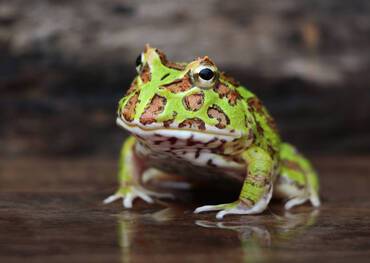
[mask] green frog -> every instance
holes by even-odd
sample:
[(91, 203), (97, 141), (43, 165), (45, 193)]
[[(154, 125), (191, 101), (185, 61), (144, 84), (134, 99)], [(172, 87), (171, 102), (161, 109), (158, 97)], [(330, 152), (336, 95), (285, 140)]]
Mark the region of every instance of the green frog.
[(197, 58), (189, 63), (177, 63), (169, 61), (164, 53), (158, 49), (146, 45), (144, 52), (140, 54), (136, 61), (137, 74), (123, 98), (119, 102), (117, 120), (117, 124), (131, 133), (122, 146), (119, 163), (119, 189), (103, 202), (109, 203), (122, 198), (124, 208), (131, 208), (134, 200), (139, 198), (151, 204), (155, 198), (169, 197), (166, 193), (155, 192), (146, 188), (144, 182), (152, 178), (177, 175), (207, 182), (212, 187), (213, 182), (232, 180), (240, 183), (241, 189), (238, 199), (230, 203), (202, 206), (195, 209), (195, 213), (210, 211), (217, 211), (216, 218), (221, 219), (228, 214), (258, 214), (266, 209), (273, 196), (285, 200), (285, 210), (309, 201), (314, 207), (320, 206), (318, 177), (310, 162), (290, 144), (282, 142), (274, 120), (257, 96), (219, 69), (213, 61), (207, 56)]

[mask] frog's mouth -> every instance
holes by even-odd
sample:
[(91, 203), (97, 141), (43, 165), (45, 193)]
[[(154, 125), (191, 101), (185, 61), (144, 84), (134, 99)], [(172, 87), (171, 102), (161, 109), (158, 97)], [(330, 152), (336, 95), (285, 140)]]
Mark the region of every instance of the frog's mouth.
[(117, 125), (125, 129), (133, 134), (138, 137), (147, 140), (149, 140), (154, 137), (175, 138), (182, 140), (186, 140), (193, 139), (191, 140), (207, 143), (213, 140), (220, 140), (226, 142), (234, 141), (241, 138), (243, 134), (236, 132), (230, 132), (227, 130), (222, 131), (218, 131), (213, 127), (208, 127), (207, 125), (204, 131), (188, 128), (178, 128), (174, 126), (166, 128), (155, 124), (150, 126), (148, 125), (145, 126), (140, 123), (136, 122), (127, 123), (127, 122), (118, 117), (116, 121)]

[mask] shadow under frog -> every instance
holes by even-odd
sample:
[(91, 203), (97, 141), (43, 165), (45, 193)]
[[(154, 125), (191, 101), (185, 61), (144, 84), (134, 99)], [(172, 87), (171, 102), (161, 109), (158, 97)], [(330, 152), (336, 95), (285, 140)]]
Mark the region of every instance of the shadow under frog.
[(181, 259), (190, 260), (195, 257), (201, 261), (210, 260), (219, 260), (224, 257), (229, 260), (258, 261), (273, 258), (271, 251), (277, 248), (287, 246), (304, 235), (315, 223), (319, 214), (319, 210), (300, 210), (295, 213), (281, 212), (270, 212), (259, 216), (245, 218), (241, 217), (221, 222), (212, 219), (196, 220), (200, 217), (194, 217), (191, 211), (177, 207), (171, 207), (157, 211), (151, 209), (143, 212), (125, 211), (118, 216), (118, 241), (122, 254), (122, 262), (135, 262), (150, 258), (155, 262), (164, 260), (169, 261)]

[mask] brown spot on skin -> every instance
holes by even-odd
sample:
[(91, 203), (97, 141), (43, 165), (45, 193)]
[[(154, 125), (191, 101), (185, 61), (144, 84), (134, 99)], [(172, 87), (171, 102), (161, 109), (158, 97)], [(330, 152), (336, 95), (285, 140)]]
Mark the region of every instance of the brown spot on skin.
[(204, 100), (204, 95), (203, 93), (199, 93), (197, 94), (192, 94), (184, 97), (183, 100), (184, 105), (187, 110), (192, 111), (196, 111), (200, 109), (203, 104)]
[(263, 105), (261, 101), (256, 97), (252, 97), (247, 100), (248, 105), (252, 108), (252, 112), (253, 110), (258, 112), (259, 113), (263, 113)]
[(185, 120), (178, 125), (179, 128), (187, 128), (191, 129), (195, 128), (201, 130), (205, 130), (205, 125), (204, 121), (198, 118), (190, 118)]
[(126, 96), (130, 94), (136, 90), (137, 86), (137, 80), (135, 77), (135, 79), (131, 84), (129, 88), (126, 93)]
[(151, 79), (151, 74), (150, 69), (148, 65), (149, 64), (145, 64), (145, 65), (141, 71), (140, 76), (141, 79), (143, 83), (146, 83), (150, 81)]
[(230, 83), (234, 86), (236, 87), (240, 86), (240, 83), (232, 77), (227, 74), (224, 72), (220, 72), (220, 77), (226, 81)]
[(264, 135), (264, 130), (260, 124), (260, 123), (256, 121), (256, 128), (259, 135), (262, 136)]
[(140, 122), (145, 125), (148, 124), (155, 122), (156, 117), (161, 113), (162, 113), (165, 107), (166, 102), (166, 98), (162, 97), (158, 95), (154, 95), (154, 96), (151, 101), (146, 107), (143, 114), (142, 114), (140, 118)]
[(218, 83), (217, 84), (214, 89), (219, 95), (221, 99), (222, 98), (225, 97), (229, 91), (229, 88), (225, 85), (220, 82)]
[(215, 125), (216, 127), (220, 129), (224, 129), (229, 123), (230, 125), (230, 121), (228, 117), (218, 106), (214, 105), (208, 109), (207, 113), (210, 118), (214, 118), (218, 120), (218, 124)]
[(214, 91), (218, 93), (220, 98), (224, 98), (225, 97), (227, 98), (230, 105), (233, 106), (237, 103), (237, 101), (240, 97), (239, 93), (232, 89), (231, 89), (224, 84), (220, 82), (216, 84), (214, 88)]
[(164, 88), (169, 90), (173, 93), (176, 93), (183, 92), (190, 89), (192, 86), (190, 79), (191, 78), (187, 75), (185, 75), (182, 79), (176, 80), (174, 82), (167, 84), (163, 86)]
[(304, 174), (305, 172), (299, 164), (299, 163), (296, 162), (291, 160), (282, 160), (282, 165), (288, 168), (289, 169), (294, 170), (296, 171)]
[(161, 50), (157, 49), (156, 50), (156, 51), (160, 58), (162, 64), (169, 68), (170, 68), (178, 70), (183, 70), (185, 69), (185, 65), (182, 64), (169, 61), (166, 56)]
[(134, 119), (136, 106), (138, 102), (139, 93), (137, 92), (128, 100), (121, 114), (126, 121), (130, 122)]
[(267, 119), (267, 123), (272, 130), (276, 132), (278, 132), (278, 130), (275, 120), (270, 116), (268, 116)]
[(227, 94), (227, 98), (228, 100), (230, 105), (234, 106), (237, 102), (238, 97), (239, 99), (239, 94), (235, 91), (233, 90), (229, 90), (231, 91)]
[(268, 145), (268, 152), (269, 152), (271, 156), (276, 156), (274, 155), (278, 152), (270, 145)]
[(173, 117), (172, 118), (163, 122), (163, 126), (167, 128), (171, 127), (170, 126), (174, 121), (177, 114), (177, 112), (173, 112), (172, 116), (173, 114)]

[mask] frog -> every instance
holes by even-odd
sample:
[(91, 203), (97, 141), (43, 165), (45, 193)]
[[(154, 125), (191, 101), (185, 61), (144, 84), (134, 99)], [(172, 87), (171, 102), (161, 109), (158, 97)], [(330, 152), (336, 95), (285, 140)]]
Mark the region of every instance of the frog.
[(105, 204), (121, 199), (124, 208), (132, 208), (134, 200), (141, 199), (149, 204), (160, 198), (174, 197), (170, 194), (151, 190), (145, 186), (147, 181), (156, 178), (167, 178), (173, 176), (205, 181), (211, 189), (214, 182), (238, 182), (241, 190), (237, 200), (228, 203), (203, 205), (195, 209), (193, 213), (216, 212), (216, 219), (222, 219), (227, 215), (248, 215), (259, 214), (266, 210), (272, 198), (284, 200), (284, 208), (288, 210), (296, 206), (308, 202), (314, 207), (320, 207), (318, 175), (310, 161), (291, 144), (282, 141), (276, 123), (260, 99), (252, 92), (226, 73), (218, 69), (217, 65), (208, 56), (198, 57), (188, 63), (170, 62), (164, 52), (147, 44), (136, 60), (137, 75), (118, 104), (116, 124), (130, 133), (121, 148), (118, 167), (118, 176), (119, 186), (116, 192), (104, 200)]

